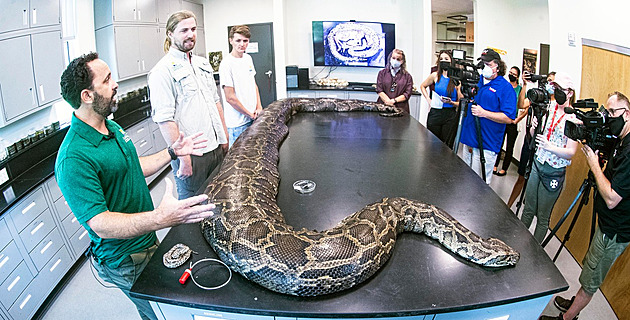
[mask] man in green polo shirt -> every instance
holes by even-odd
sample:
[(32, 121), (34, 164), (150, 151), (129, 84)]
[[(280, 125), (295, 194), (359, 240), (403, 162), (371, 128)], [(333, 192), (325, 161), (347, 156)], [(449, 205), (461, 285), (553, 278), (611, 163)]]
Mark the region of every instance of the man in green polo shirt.
[[(77, 219), (88, 231), (91, 241), (90, 253), (94, 258), (94, 266), (103, 280), (113, 283), (129, 297), (129, 290), (157, 247), (156, 230), (184, 223), (196, 223), (212, 215), (213, 204), (200, 204), (208, 199), (206, 195), (200, 195), (181, 200), (174, 198), (172, 194), (172, 181), (166, 180), (166, 191), (160, 205), (155, 210), (144, 177), (156, 172), (178, 156), (191, 155), (200, 155), (199, 150), (205, 147), (206, 140), (199, 138), (201, 134), (185, 137), (181, 134), (171, 147), (149, 156), (139, 158), (132, 141), (120, 125), (106, 118), (117, 109), (115, 97), (118, 85), (111, 77), (110, 69), (105, 62), (99, 59), (97, 53), (89, 53), (73, 60), (61, 76), (62, 96), (75, 110), (72, 117), (71, 126), (59, 150), (55, 167), (55, 174), (60, 188)], [(157, 319), (147, 301), (130, 297), (143, 319)]]

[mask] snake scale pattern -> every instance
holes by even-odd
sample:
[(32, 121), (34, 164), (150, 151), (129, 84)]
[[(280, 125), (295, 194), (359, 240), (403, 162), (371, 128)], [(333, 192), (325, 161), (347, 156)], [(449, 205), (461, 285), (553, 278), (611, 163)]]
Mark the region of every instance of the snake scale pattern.
[(520, 254), (500, 240), (493, 238), (484, 239), (469, 230), (446, 212), (430, 204), (404, 198), (386, 198), (365, 207), (342, 220), (337, 226), (325, 231), (296, 230), (286, 223), (276, 200), (280, 176), (278, 171), (279, 147), (288, 132), (287, 121), (297, 112), (340, 111), (371, 111), (391, 115), (400, 114), (398, 109), (379, 104), (355, 100), (341, 100), (325, 98), (313, 99), (290, 98), (276, 101), (268, 106), (259, 118), (237, 140), (226, 156), (219, 172), (206, 189), (209, 198), (221, 208), (221, 212), (201, 222), (203, 236), (222, 260), (234, 271), (268, 289), (285, 294), (300, 296), (317, 296), (345, 290), (370, 278), (390, 258), (398, 235), (403, 232), (424, 233), (458, 255), (477, 264), (488, 267), (502, 267), (517, 264)]

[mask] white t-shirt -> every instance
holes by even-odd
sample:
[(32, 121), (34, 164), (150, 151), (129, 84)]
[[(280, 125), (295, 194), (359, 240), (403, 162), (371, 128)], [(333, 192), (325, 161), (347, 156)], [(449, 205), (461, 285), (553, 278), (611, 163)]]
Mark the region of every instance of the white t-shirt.
[(243, 125), (253, 120), (246, 115), (241, 113), (234, 108), (227, 102), (224, 86), (233, 87), (237, 98), (248, 111), (252, 112), (256, 109), (257, 99), (255, 77), (256, 72), (254, 66), (251, 56), (246, 53), (244, 53), (242, 58), (237, 58), (230, 54), (227, 55), (221, 63), (219, 68), (220, 84), (223, 91), (223, 101), (225, 122), (228, 128), (235, 128)]

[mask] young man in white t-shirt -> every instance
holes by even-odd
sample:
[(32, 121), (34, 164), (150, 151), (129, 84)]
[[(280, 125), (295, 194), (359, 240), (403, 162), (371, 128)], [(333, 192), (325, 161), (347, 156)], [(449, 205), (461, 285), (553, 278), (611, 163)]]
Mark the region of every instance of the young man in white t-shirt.
[(249, 27), (244, 25), (231, 27), (229, 34), (229, 41), (232, 46), (232, 50), (220, 64), (219, 72), (221, 87), (223, 90), (224, 112), (226, 125), (228, 130), (230, 147), (242, 132), (255, 120), (262, 110), (261, 102), (258, 88), (254, 77), (256, 73), (251, 56), (245, 52), (249, 43), (251, 35)]

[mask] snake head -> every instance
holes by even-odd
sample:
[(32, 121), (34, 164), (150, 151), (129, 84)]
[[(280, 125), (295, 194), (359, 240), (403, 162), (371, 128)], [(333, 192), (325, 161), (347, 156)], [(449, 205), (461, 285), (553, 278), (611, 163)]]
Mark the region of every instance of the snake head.
[(484, 263), (481, 265), (488, 267), (504, 267), (516, 265), (520, 258), (520, 254), (501, 240), (494, 238), (489, 238), (485, 240), (490, 244), (492, 248), (495, 252), (485, 259)]

